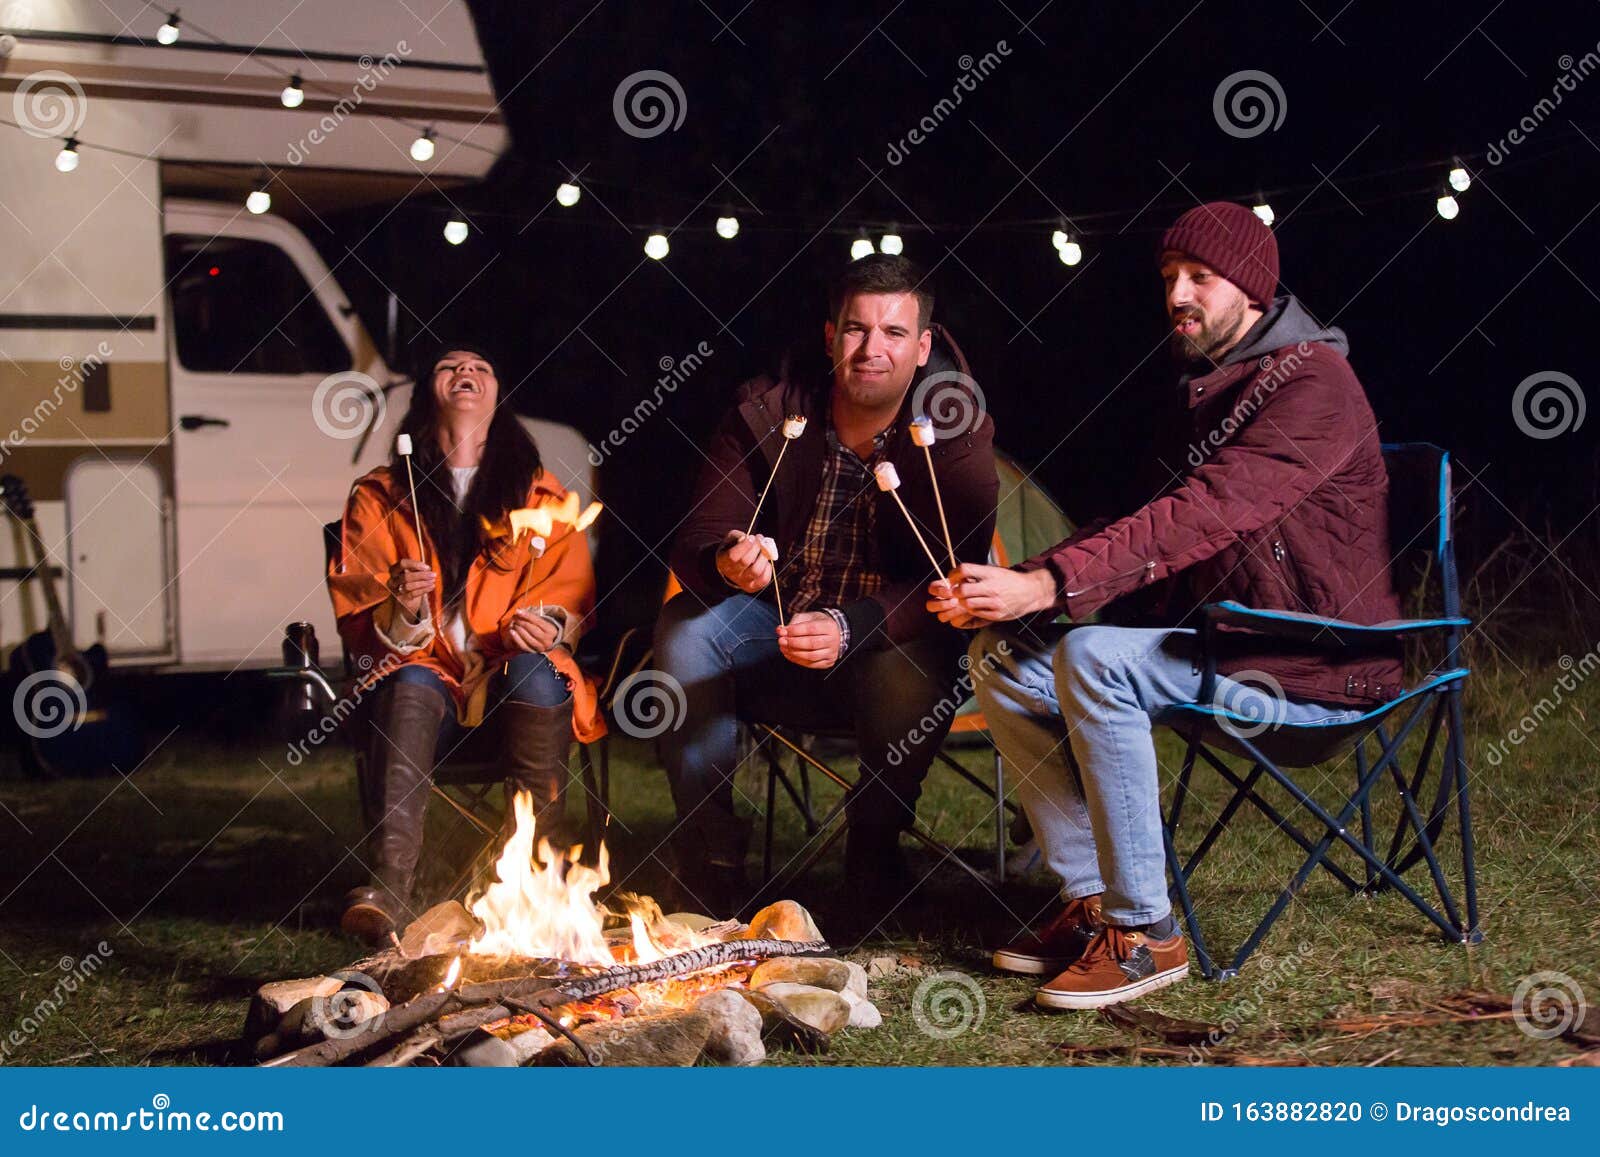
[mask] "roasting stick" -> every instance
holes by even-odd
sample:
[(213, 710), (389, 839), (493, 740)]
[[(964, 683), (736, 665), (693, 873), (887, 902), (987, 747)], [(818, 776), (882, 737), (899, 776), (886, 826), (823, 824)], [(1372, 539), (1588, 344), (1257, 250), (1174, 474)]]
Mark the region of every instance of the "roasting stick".
[(944, 578), (943, 569), (926, 542), (911, 515), (897, 492), (901, 482), (895, 467), (891, 462), (881, 462), (873, 469), (879, 489), (890, 494), (900, 508), (915, 536), (931, 563), (935, 574)]
[(778, 550), (774, 539), (768, 536), (759, 536), (761, 553), (772, 565), (772, 586), (777, 604), (780, 622), (780, 626), (784, 626), (785, 620), (776, 565), (778, 557)]
[(931, 448), (936, 440), (936, 432), (931, 420), (925, 414), (914, 419), (910, 425), (911, 440), (924, 450), (940, 521), (950, 561), (951, 574), (960, 568), (955, 554), (934, 466), (931, 455)]
[(420, 561), (426, 564), (426, 550), (423, 540), (420, 522), (420, 512), (416, 504), (414, 477), (411, 461), (413, 447), (410, 435), (402, 433), (397, 436), (396, 445), (397, 452), (405, 459), (410, 490), (410, 496), (421, 557)]
[(782, 424), (783, 442), (771, 472), (760, 496), (746, 532), (746, 536), (752, 534), (762, 506), (774, 480), (789, 443), (799, 438), (803, 433), (807, 424), (807, 419), (800, 415), (789, 415)]

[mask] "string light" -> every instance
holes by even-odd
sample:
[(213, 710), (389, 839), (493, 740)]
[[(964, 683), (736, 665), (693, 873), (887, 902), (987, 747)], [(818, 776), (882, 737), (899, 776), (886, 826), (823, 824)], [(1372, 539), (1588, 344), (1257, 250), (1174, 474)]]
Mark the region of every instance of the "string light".
[(1471, 186), (1471, 176), (1458, 158), (1453, 158), (1453, 166), (1449, 171), (1447, 180), (1450, 187), (1456, 192), (1464, 192)]
[(670, 247), (667, 237), (659, 232), (654, 232), (649, 235), (644, 246), (644, 251), (647, 257), (659, 261), (664, 259), (670, 251)]
[(1456, 218), (1460, 211), (1458, 202), (1454, 196), (1447, 192), (1437, 198), (1436, 209), (1440, 217), (1448, 221)]
[(433, 128), (425, 128), (422, 132), (412, 143), (410, 147), (410, 155), (413, 160), (419, 163), (424, 163), (432, 159), (435, 153), (434, 134)]
[(903, 251), (904, 246), (902, 237), (896, 233), (886, 233), (880, 239), (878, 248), (880, 252), (890, 255), (900, 255)]
[(858, 260), (875, 252), (875, 248), (872, 241), (864, 236), (859, 236), (851, 244), (850, 255), (852, 260)]
[(736, 216), (729, 215), (718, 217), (715, 226), (717, 234), (724, 239), (730, 240), (736, 237), (739, 231), (739, 223)]
[(57, 170), (63, 173), (70, 173), (78, 167), (80, 156), (77, 150), (77, 143), (76, 138), (67, 138), (61, 151), (57, 155), (54, 162)]
[(557, 203), (564, 207), (572, 207), (579, 201), (581, 194), (579, 186), (572, 180), (559, 184), (555, 195)]
[(156, 37), (157, 42), (164, 46), (170, 46), (178, 41), (180, 34), (179, 26), (180, 18), (178, 11), (172, 11), (168, 15), (165, 23), (157, 30)]
[(1068, 240), (1068, 235), (1064, 229), (1059, 228), (1053, 231), (1051, 239), (1053, 248), (1059, 252)]
[(248, 194), (245, 204), (248, 211), (253, 214), (259, 215), (265, 213), (270, 209), (272, 202), (270, 194), (265, 188), (256, 188)]
[(305, 98), (302, 79), (299, 74), (294, 74), (289, 83), (282, 91), (280, 99), (282, 104), (285, 108), (292, 109), (300, 107)]
[(1067, 236), (1058, 247), (1058, 254), (1062, 263), (1071, 266), (1078, 265), (1082, 258), (1082, 250), (1080, 244)]
[(446, 241), (452, 245), (460, 245), (466, 240), (469, 232), (467, 223), (459, 219), (451, 219), (444, 225), (443, 234)]

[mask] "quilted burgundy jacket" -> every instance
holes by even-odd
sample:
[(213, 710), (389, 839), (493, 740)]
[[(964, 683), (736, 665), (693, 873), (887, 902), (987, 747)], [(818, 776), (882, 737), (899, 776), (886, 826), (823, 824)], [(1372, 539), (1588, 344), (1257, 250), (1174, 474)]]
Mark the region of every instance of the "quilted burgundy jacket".
[[(1175, 575), (1173, 621), (1186, 621), (1197, 607), (1229, 598), (1259, 609), (1291, 610), (1371, 625), (1401, 616), (1390, 572), (1386, 473), (1373, 412), (1347, 360), (1343, 332), (1320, 327), (1292, 297), (1281, 297), (1215, 370), (1183, 380), (1194, 424), (1189, 473), (1166, 493), (1125, 518), (1089, 527), (1021, 566), (1053, 570), (1061, 593), (1056, 609), (1079, 621), (1115, 599)], [(1285, 645), (1258, 635), (1230, 631), (1219, 647), (1219, 673), (1264, 672), (1292, 699), (1360, 706), (1383, 701), (1400, 691), (1402, 667), (1397, 647), (1352, 656)]]

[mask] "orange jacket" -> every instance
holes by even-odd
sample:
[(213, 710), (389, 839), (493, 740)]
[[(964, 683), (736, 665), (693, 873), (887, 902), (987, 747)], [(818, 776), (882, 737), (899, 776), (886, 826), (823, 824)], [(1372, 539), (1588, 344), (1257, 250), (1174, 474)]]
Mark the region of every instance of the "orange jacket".
[[(470, 726), (480, 722), (489, 677), (517, 652), (504, 648), (499, 632), (516, 609), (540, 604), (563, 607), (574, 624), (580, 624), (595, 606), (595, 583), (587, 537), (558, 521), (544, 551), (535, 558), (526, 533), (514, 541), (505, 525), (485, 534), (485, 545), (471, 563), (465, 583), (463, 615), (482, 652), (460, 654), (443, 629), (442, 578), (428, 598), (434, 634), (422, 648), (401, 654), (380, 636), (394, 608), (386, 586), (390, 565), (401, 558), (427, 558), (438, 574), (435, 545), (424, 527), (426, 556), (420, 552), (415, 521), (405, 489), (395, 485), (388, 466), (379, 466), (354, 483), (341, 524), (342, 548), (327, 577), (339, 633), (360, 674), (359, 684), (363, 689), (403, 664), (418, 664), (438, 674), (454, 697), (460, 721)], [(605, 733), (593, 680), (582, 672), (565, 645), (557, 645), (546, 656), (567, 681), (574, 696), (573, 730), (578, 741), (591, 742)], [(567, 492), (544, 471), (532, 483), (526, 504), (530, 507), (561, 502)]]

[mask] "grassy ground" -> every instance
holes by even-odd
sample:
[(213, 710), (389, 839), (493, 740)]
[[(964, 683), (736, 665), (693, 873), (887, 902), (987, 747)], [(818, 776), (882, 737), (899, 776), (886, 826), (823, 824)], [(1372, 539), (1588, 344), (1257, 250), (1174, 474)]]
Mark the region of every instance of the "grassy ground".
[[(171, 736), (132, 780), (0, 782), (6, 854), (0, 858), (0, 1049), (12, 1064), (162, 1064), (224, 1061), (255, 985), (341, 966), (358, 954), (334, 929), (339, 895), (360, 876), (346, 849), (356, 841), (356, 811), (348, 756), (332, 749), (291, 768), (279, 743), (215, 739), (186, 728)], [(1485, 943), (1472, 949), (1445, 943), (1396, 895), (1355, 899), (1319, 872), (1239, 978), (1223, 985), (1190, 980), (1141, 1003), (1171, 1017), (1238, 1024), (1237, 1034), (1213, 1052), (1322, 1064), (1549, 1064), (1573, 1055), (1570, 1043), (1534, 1039), (1507, 1020), (1354, 1033), (1314, 1026), (1331, 1018), (1419, 1009), (1463, 988), (1509, 993), (1530, 972), (1555, 969), (1600, 999), (1600, 902), (1595, 883), (1600, 840), (1596, 688), (1583, 686), (1495, 764), (1485, 754), (1563, 673), (1552, 669), (1480, 679), (1468, 707)], [(886, 922), (847, 942), (855, 959), (895, 955), (905, 966), (873, 986), (886, 1026), (838, 1035), (827, 1059), (775, 1056), (777, 1063), (880, 1064), (1067, 1064), (1060, 1044), (1129, 1046), (1098, 1058), (1100, 1063), (1150, 1063), (1130, 1047), (1162, 1044), (1090, 1014), (1044, 1014), (1029, 1008), (1030, 982), (1001, 977), (987, 968), (985, 947), (1050, 910), (1050, 887), (1039, 877), (987, 890), (918, 850), (912, 856), (927, 880)], [(1196, 896), (1214, 943), (1234, 946), (1297, 865), (1300, 854), (1253, 812), (1242, 817), (1196, 879)], [(623, 743), (614, 758), (614, 863), (624, 887), (660, 894), (668, 881), (654, 857), (672, 814), (661, 776), (645, 744)], [(930, 781), (921, 814), (939, 836), (982, 864), (992, 825), (978, 793), (940, 769)], [(854, 922), (835, 858), (792, 892), (839, 942)], [(1215, 776), (1202, 776), (1195, 820), (1214, 814), (1226, 796)], [(802, 833), (785, 808), (780, 839), (784, 854), (799, 850)], [(441, 812), (429, 837), (442, 847), (460, 834)], [(1317, 770), (1342, 785), (1354, 774), (1349, 764)], [(986, 776), (987, 753), (973, 749), (961, 758)], [(1180, 752), (1169, 736), (1161, 749), (1170, 776)], [(97, 951), (102, 960), (88, 976), (80, 962)], [(762, 793), (753, 775), (742, 787), (753, 801)]]

